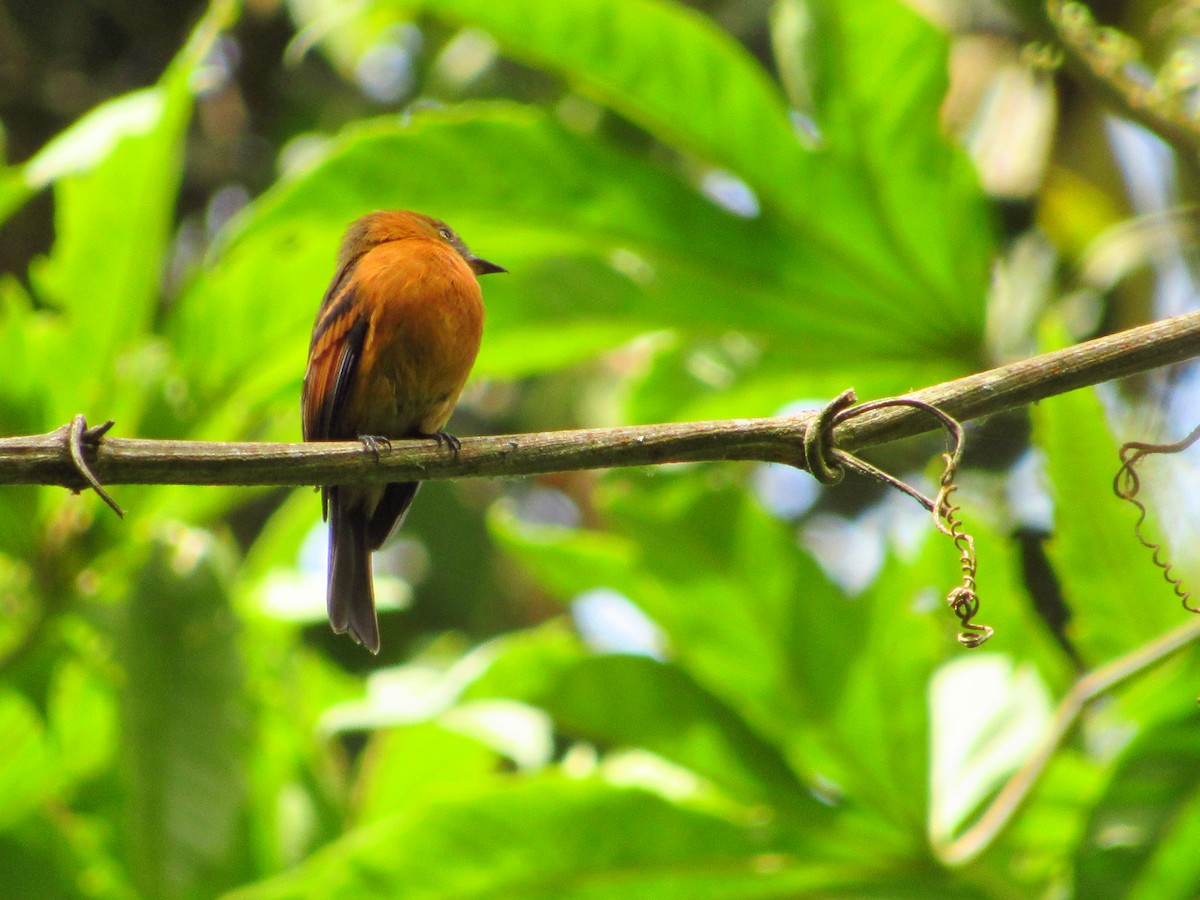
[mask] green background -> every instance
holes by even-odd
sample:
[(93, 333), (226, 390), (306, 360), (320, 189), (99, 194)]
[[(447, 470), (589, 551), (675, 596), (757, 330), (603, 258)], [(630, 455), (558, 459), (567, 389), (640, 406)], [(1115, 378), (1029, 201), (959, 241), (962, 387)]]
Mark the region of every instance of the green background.
[[(324, 624), (324, 555), (317, 497), (310, 491), (119, 485), (120, 522), (93, 496), (24, 486), (0, 492), (0, 897), (509, 897), (648, 898), (1194, 896), (1200, 881), (1200, 725), (1193, 649), (1141, 674), (1085, 712), (1010, 825), (969, 861), (949, 849), (1032, 750), (1074, 679), (1187, 621), (1131, 532), (1133, 515), (1111, 495), (1118, 431), (1164, 396), (1143, 382), (1120, 392), (1079, 391), (975, 429), (960, 501), (980, 556), (981, 619), (997, 630), (985, 648), (964, 651), (943, 599), (958, 577), (956, 553), (915, 505), (857, 481), (819, 492), (779, 468), (720, 464), (426, 485), (400, 538), (376, 558), (384, 651), (373, 659)], [(45, 433), (80, 412), (126, 436), (223, 440), (299, 440), (298, 400), (309, 332), (345, 224), (373, 208), (413, 208), (448, 220), (479, 254), (511, 270), (483, 283), (489, 321), (474, 379), (450, 428), (459, 435), (761, 415), (818, 404), (851, 385), (866, 399), (922, 387), (1139, 318), (1151, 293), (1145, 258), (1103, 291), (1086, 280), (1087, 253), (1131, 219), (1092, 96), (1071, 87), (1056, 114), (1093, 138), (1090, 156), (1064, 127), (1036, 184), (1021, 197), (985, 190), (978, 136), (950, 121), (951, 73), (986, 50), (894, 0), (684, 5), (673, 0), (552, 0), (249, 4), (215, 3), (140, 20), (52, 8), (47, 29), (15, 4), (0, 21), (12, 47), (0, 112), (9, 140), (0, 186), (5, 235), (0, 280), (0, 433)], [(937, 439), (878, 451), (876, 461), (927, 487), (939, 476)], [(1025, 23), (1015, 17), (988, 31), (1019, 68)], [(1185, 535), (1190, 508), (1178, 501), (1163, 518)], [(1053, 510), (1030, 526), (1021, 492)], [(1149, 35), (1185, 43), (1188, 19)]]

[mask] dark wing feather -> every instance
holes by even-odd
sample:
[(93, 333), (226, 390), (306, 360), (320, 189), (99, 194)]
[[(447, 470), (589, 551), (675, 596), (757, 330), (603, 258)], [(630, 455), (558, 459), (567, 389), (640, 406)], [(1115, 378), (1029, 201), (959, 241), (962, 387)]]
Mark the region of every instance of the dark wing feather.
[(348, 290), (317, 321), (303, 390), (303, 435), (305, 440), (326, 440), (353, 439), (358, 436), (345, 426), (342, 415), (353, 387), (369, 324), (354, 301), (353, 290)]
[(345, 336), (335, 375), (331, 393), (327, 398), (319, 420), (319, 427), (323, 433), (335, 439), (353, 439), (358, 437), (352, 428), (346, 428), (343, 414), (349, 401), (357, 373), (369, 324), (367, 320), (359, 318), (351, 325)]
[[(345, 423), (345, 411), (353, 391), (369, 325), (358, 303), (352, 286), (346, 285), (335, 298), (333, 291), (345, 280), (344, 273), (339, 273), (324, 300), (314, 329), (302, 396), (302, 430), (305, 441), (353, 439), (359, 435)], [(322, 488), (322, 518), (328, 518), (330, 499), (329, 488)]]
[(354, 292), (346, 289), (359, 262), (364, 254), (360, 253), (340, 264), (334, 277), (323, 297), (318, 310), (317, 319), (310, 344), (310, 355), (312, 349), (316, 344), (322, 332), (324, 324), (332, 318), (326, 315), (327, 310), (335, 300), (344, 299)]
[(366, 539), (368, 547), (372, 550), (378, 550), (402, 523), (408, 509), (416, 495), (421, 482), (396, 482), (387, 484), (378, 503), (372, 512), (367, 523)]

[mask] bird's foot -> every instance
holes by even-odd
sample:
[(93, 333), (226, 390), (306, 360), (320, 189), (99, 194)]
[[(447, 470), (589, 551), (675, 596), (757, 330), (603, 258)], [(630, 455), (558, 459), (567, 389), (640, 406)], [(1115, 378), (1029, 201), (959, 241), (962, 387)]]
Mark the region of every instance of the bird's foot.
[(435, 440), (440, 448), (447, 448), (452, 452), (455, 459), (457, 460), (461, 444), (461, 440), (455, 436), (441, 430), (423, 436)]
[(358, 439), (363, 444), (364, 448), (372, 453), (376, 464), (380, 459), (380, 455), (379, 451), (381, 446), (389, 450), (393, 447), (390, 439), (382, 436), (372, 435), (362, 435)]

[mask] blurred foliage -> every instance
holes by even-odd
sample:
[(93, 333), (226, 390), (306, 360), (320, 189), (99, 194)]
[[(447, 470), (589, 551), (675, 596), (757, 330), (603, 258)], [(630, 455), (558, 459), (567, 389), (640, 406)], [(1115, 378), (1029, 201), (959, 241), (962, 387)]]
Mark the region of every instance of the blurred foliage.
[[(130, 516), (120, 523), (92, 497), (22, 486), (0, 494), (0, 895), (60, 897), (829, 897), (1194, 896), (1199, 888), (1194, 649), (1139, 676), (1087, 711), (1012, 824), (976, 859), (951, 866), (940, 856), (1030, 753), (1077, 675), (1151, 642), (1182, 619), (1110, 490), (1118, 434), (1192, 406), (1185, 376), (1060, 397), (973, 431), (976, 460), (960, 495), (979, 550), (983, 619), (998, 629), (985, 650), (963, 652), (941, 598), (956, 579), (955, 555), (918, 509), (858, 482), (827, 491), (774, 466), (707, 465), (426, 487), (402, 535), (377, 557), (384, 653), (373, 660), (324, 624), (324, 536), (312, 493), (154, 485), (115, 490)], [(209, 8), (124, 2), (112, 19), (49, 5), (46, 28), (20, 3), (0, 8), (0, 113), (8, 148), (1, 174), (0, 433), (46, 432), (80, 411), (145, 437), (294, 440), (308, 331), (344, 224), (375, 207), (415, 208), (448, 219), (480, 253), (512, 271), (485, 284), (489, 321), (475, 379), (452, 426), (461, 434), (774, 413), (854, 385), (864, 397), (902, 392), (1177, 306), (1195, 176), (1144, 133), (1131, 137), (1100, 117), (1095, 98), (1030, 63), (1023, 23), (994, 3), (918, 3), (891, 0), (680, 3), (676, 0), (213, 1)], [(1148, 66), (1195, 47), (1195, 3), (1177, 3), (1093, 11), (1146, 43)], [(1190, 534), (1186, 460), (1168, 470), (1157, 498), (1171, 536)], [(938, 444), (915, 441), (878, 459), (920, 481)], [(1184, 574), (1198, 566), (1173, 540)]]

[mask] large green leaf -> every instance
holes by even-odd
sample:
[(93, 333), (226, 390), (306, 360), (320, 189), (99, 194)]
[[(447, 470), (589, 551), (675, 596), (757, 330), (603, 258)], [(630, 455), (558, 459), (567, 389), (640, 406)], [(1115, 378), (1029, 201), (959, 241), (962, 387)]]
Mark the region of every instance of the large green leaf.
[(1196, 763), (1200, 756), (1200, 729), (1193, 714), (1183, 719), (1170, 721), (1136, 739), (1124, 755), (1107, 791), (1091, 813), (1087, 836), (1076, 858), (1075, 883), (1078, 896), (1118, 896), (1159, 900), (1193, 898), (1200, 883), (1200, 860), (1195, 851), (1200, 832), (1200, 779)]
[(427, 797), (450, 791), (461, 791), (465, 785), (483, 784), (494, 778), (501, 765), (495, 752), (474, 739), (431, 722), (383, 729), (374, 734), (364, 754), (362, 770), (357, 787), (359, 803), (355, 822), (362, 824), (390, 818), (398, 810), (407, 808)]
[(346, 786), (350, 780), (342, 747), (336, 740), (314, 739), (322, 733), (321, 718), (331, 707), (360, 697), (363, 682), (338, 667), (322, 654), (298, 651), (283, 629), (269, 626), (260, 619), (244, 622), (245, 681), (253, 697), (253, 744), (243, 769), (247, 780), (250, 832), (246, 850), (255, 873), (275, 873), (295, 866), (318, 847), (340, 835), (346, 828), (348, 801)]
[[(947, 83), (947, 38), (896, 0), (851, 3), (821, 2), (812, 46), (820, 46), (818, 127), (829, 144), (813, 151), (801, 144), (780, 91), (750, 54), (708, 20), (681, 5), (652, 0), (581, 0), (568, 4), (547, 0), (501, 3), (490, 0), (437, 0), (420, 6), (438, 15), (488, 30), (514, 55), (563, 73), (583, 90), (638, 122), (665, 142), (700, 155), (744, 178), (771, 210), (779, 211), (823, 255), (843, 268), (860, 269), (879, 296), (940, 309), (946, 318), (937, 328), (961, 337), (978, 335), (992, 243), (986, 209), (965, 153), (950, 146), (937, 127), (938, 112)], [(381, 0), (380, 5), (407, 9), (411, 3)]]
[(128, 782), (128, 851), (139, 888), (151, 897), (211, 895), (217, 887), (228, 885), (244, 862), (249, 724), (240, 658), (236, 646), (237, 629), (227, 595), (227, 563), (209, 536), (174, 525), (168, 535), (155, 542), (129, 599), (116, 648), (126, 676), (121, 705), (124, 761)]
[(813, 210), (850, 207), (873, 222), (872, 233), (856, 231), (853, 238), (868, 237), (875, 255), (896, 260), (911, 282), (924, 290), (922, 306), (965, 327), (977, 328), (993, 247), (989, 215), (974, 169), (965, 151), (953, 146), (940, 124), (940, 110), (948, 85), (948, 37), (906, 4), (895, 0), (780, 0), (773, 18), (775, 46), (782, 71), (805, 67), (810, 77), (811, 110), (830, 158), (823, 160), (826, 170), (848, 172), (847, 178), (817, 180), (813, 195), (805, 198)]
[(4, 220), (39, 191), (66, 177), (92, 171), (113, 153), (117, 144), (127, 138), (143, 136), (153, 131), (162, 118), (162, 95), (156, 88), (132, 92), (104, 102), (85, 114), (52, 139), (27, 161), (21, 165), (8, 167), (0, 181), (0, 221)]
[(561, 654), (530, 656), (528, 645), (517, 644), (526, 663), (544, 670), (540, 678), (514, 667), (510, 659), (496, 666), (507, 669), (508, 679), (493, 676), (486, 681), (491, 691), (539, 706), (551, 714), (560, 728), (575, 736), (613, 746), (644, 748), (686, 767), (729, 792), (732, 798), (742, 803), (766, 803), (811, 817), (825, 811), (814, 801), (778, 751), (750, 729), (739, 715), (695, 683), (686, 673), (672, 665), (637, 656), (613, 655), (572, 659)]
[[(680, 329), (691, 337), (734, 332), (750, 339), (751, 360), (773, 360), (769, 373), (754, 361), (742, 371), (740, 388), (759, 409), (814, 391), (813, 377), (845, 383), (865, 365), (886, 376), (877, 382), (884, 393), (976, 365), (992, 240), (985, 207), (966, 158), (939, 133), (936, 115), (945, 87), (945, 38), (893, 0), (872, 0), (872, 14), (831, 13), (820, 20), (834, 45), (825, 77), (831, 109), (849, 108), (847, 122), (831, 123), (828, 145), (813, 151), (797, 139), (778, 91), (750, 56), (704, 18), (673, 4), (640, 0), (518, 4), (450, 0), (423, 5), (436, 14), (490, 29), (517, 55), (561, 70), (662, 137), (735, 170), (768, 200), (760, 216), (744, 219), (712, 204), (676, 168), (573, 131), (530, 109), (466, 106), (356, 127), (331, 142), (323, 159), (262, 197), (229, 232), (224, 251), (183, 300), (171, 328), (202, 407), (230, 433), (244, 432), (268, 416), (257, 402), (281, 403), (295, 389), (315, 306), (331, 273), (333, 250), (346, 223), (370, 208), (416, 208), (449, 219), (482, 254), (504, 263), (513, 274), (485, 282), (490, 317), (477, 372), (509, 378), (569, 365), (651, 329)], [(361, 9), (373, 18), (402, 9), (386, 0)], [(676, 390), (659, 400), (669, 414), (684, 405)], [(902, 104), (886, 90), (894, 78), (905, 86)], [(922, 60), (912, 72), (898, 74), (908, 53)]]
[(58, 770), (64, 779), (79, 780), (105, 772), (111, 765), (117, 749), (117, 719), (113, 694), (109, 684), (78, 661), (67, 659), (59, 665), (52, 681), (49, 702), (49, 720), (59, 759)]
[(53, 426), (82, 410), (128, 420), (139, 410), (154, 358), (138, 346), (151, 327), (159, 298), (164, 256), (173, 230), (176, 198), (182, 170), (184, 142), (192, 108), (193, 79), (218, 32), (230, 22), (234, 9), (232, 0), (217, 0), (157, 86), (109, 102), (56, 140), (30, 162), (31, 177), (38, 182), (53, 180), (55, 192), (55, 242), (51, 255), (29, 273), (41, 300), (62, 320), (59, 340), (44, 348), (54, 365), (43, 365), (54, 400), (47, 408)]
[(1182, 623), (1181, 609), (1147, 553), (1136, 541), (1133, 530), (1137, 510), (1114, 495), (1111, 487), (1119, 462), (1117, 443), (1111, 435), (1096, 391), (1088, 389), (1045, 400), (1034, 410), (1035, 442), (1045, 453), (1055, 507), (1055, 534), (1047, 549), (1059, 572), (1068, 573), (1062, 588), (1072, 613), (1067, 632), (1086, 661), (1095, 665), (1128, 651)]
[[(745, 221), (718, 208), (662, 168), (581, 138), (538, 112), (508, 106), (425, 114), (408, 124), (384, 119), (339, 138), (325, 161), (263, 197), (233, 230), (219, 261), (194, 284), (173, 318), (171, 329), (192, 379), (204, 395), (239, 396), (248, 375), (258, 382), (258, 396), (270, 390), (263, 377), (298, 379), (313, 313), (331, 272), (333, 251), (347, 222), (367, 210), (384, 207), (416, 207), (451, 220), (479, 252), (508, 266), (513, 273), (484, 281), (489, 317), (479, 372), (511, 375), (572, 362), (639, 331), (672, 326), (704, 331), (741, 330), (788, 349), (801, 368), (842, 364), (874, 354), (902, 358), (921, 357), (928, 324), (915, 310), (885, 306), (861, 284), (855, 271), (836, 266), (795, 236), (766, 220)], [(576, 339), (557, 340), (559, 328)]]
[(798, 357), (783, 343), (764, 344), (746, 339), (745, 334), (727, 334), (714, 339), (680, 340), (657, 352), (630, 388), (622, 419), (631, 422), (683, 421), (777, 415), (782, 409), (794, 410), (797, 403), (805, 402), (808, 408), (817, 409), (851, 386), (862, 400), (905, 393), (917, 385), (935, 384), (961, 375), (961, 361), (932, 355), (925, 356), (860, 358), (845, 367), (838, 364), (810, 366), (807, 357)]
[(592, 588), (613, 588), (638, 604), (668, 635), (668, 655), (696, 681), (745, 719), (757, 734), (782, 751), (796, 769), (807, 774), (820, 767), (810, 755), (814, 745), (831, 740), (837, 748), (833, 756), (849, 752), (825, 726), (840, 708), (846, 684), (863, 648), (858, 636), (870, 608), (849, 598), (829, 582), (810, 557), (798, 548), (788, 526), (769, 517), (733, 485), (681, 473), (647, 478), (631, 474), (613, 479), (606, 503), (618, 534), (517, 524), (497, 515), (493, 521), (498, 537), (555, 592), (567, 599)]
[(12, 689), (5, 689), (0, 695), (0, 728), (7, 737), (0, 749), (0, 829), (8, 829), (52, 796), (58, 785), (59, 778), (53, 764), (53, 754), (47, 743), (43, 721), (28, 699)]
[(954, 555), (943, 542), (927, 541), (918, 557), (907, 561), (889, 559), (869, 589), (854, 601), (864, 607), (866, 620), (856, 627), (846, 620), (840, 623), (860, 662), (849, 671), (835, 723), (843, 743), (853, 751), (834, 771), (835, 781), (854, 799), (902, 827), (897, 831), (909, 844), (908, 853), (924, 854), (923, 842), (913, 840), (925, 823), (928, 800), (929, 745), (930, 733), (928, 698), (929, 682), (937, 666), (959, 648), (954, 639), (956, 621), (948, 613), (939, 598), (955, 575)]
[(439, 16), (485, 29), (498, 38), (505, 49), (539, 67), (561, 71), (578, 86), (676, 146), (697, 153), (737, 173), (758, 190), (768, 192), (768, 202), (794, 205), (785, 192), (804, 194), (817, 170), (812, 157), (802, 149), (781, 92), (749, 52), (707, 17), (681, 4), (654, 0), (580, 0), (567, 4), (551, 0), (494, 3), (487, 0), (437, 0), (420, 4), (382, 0), (377, 5), (405, 11), (415, 6)]
[(769, 832), (681, 808), (644, 791), (612, 787), (600, 782), (542, 778), (476, 796), (430, 803), (356, 831), (319, 853), (294, 872), (227, 896), (240, 899), (303, 897), (346, 898), (534, 898), (724, 898), (781, 898), (832, 885), (847, 886), (863, 878), (863, 867), (812, 864), (776, 850)]

